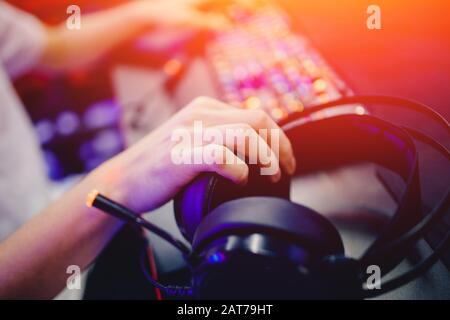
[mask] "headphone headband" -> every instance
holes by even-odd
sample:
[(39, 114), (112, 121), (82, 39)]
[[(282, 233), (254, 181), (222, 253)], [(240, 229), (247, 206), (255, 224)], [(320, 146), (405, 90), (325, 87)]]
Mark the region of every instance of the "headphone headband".
[(305, 174), (320, 170), (324, 170), (349, 164), (365, 162), (373, 162), (386, 168), (398, 174), (405, 183), (405, 190), (400, 203), (390, 222), (367, 251), (370, 252), (390, 241), (416, 224), (423, 216), (422, 211), (420, 185), (418, 170), (418, 157), (414, 142), (406, 131), (381, 119), (365, 115), (343, 115), (300, 125), (295, 125), (296, 120), (288, 123), (283, 127), (288, 128), (285, 132), (292, 143), (295, 155), (298, 160), (298, 174)]
[(291, 128), (285, 131), (293, 146), (295, 155), (298, 160), (298, 174), (305, 174), (320, 170), (324, 170), (353, 163), (372, 162), (387, 168), (396, 173), (402, 178), (406, 186), (402, 200), (389, 224), (374, 244), (377, 246), (392, 239), (395, 235), (405, 231), (416, 223), (422, 218), (420, 189), (418, 170), (418, 157), (414, 142), (406, 131), (383, 120), (370, 116), (362, 115), (344, 115), (296, 126), (292, 125), (295, 121), (284, 125)]

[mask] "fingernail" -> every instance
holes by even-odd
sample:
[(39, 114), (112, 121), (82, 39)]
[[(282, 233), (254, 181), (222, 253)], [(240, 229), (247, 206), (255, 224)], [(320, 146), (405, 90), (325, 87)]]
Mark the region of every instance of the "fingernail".
[(273, 183), (276, 183), (280, 181), (281, 177), (281, 172), (279, 169), (278, 171), (274, 176), (273, 174), (270, 178)]
[(237, 184), (240, 186), (246, 186), (248, 182), (248, 178), (246, 178), (242, 180)]
[(293, 175), (295, 173), (296, 169), (296, 160), (295, 158), (291, 158), (291, 159), (288, 166), (288, 173), (289, 175)]

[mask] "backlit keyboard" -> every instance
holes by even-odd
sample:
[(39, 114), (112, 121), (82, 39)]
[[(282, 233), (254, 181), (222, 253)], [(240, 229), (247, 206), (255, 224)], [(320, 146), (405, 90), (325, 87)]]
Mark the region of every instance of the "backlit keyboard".
[[(231, 30), (220, 33), (207, 47), (207, 58), (216, 77), (219, 91), (223, 100), (233, 105), (248, 109), (261, 108), (265, 110), (277, 121), (283, 119), (291, 113), (301, 111), (306, 108), (354, 94), (311, 45), (305, 37), (292, 32), (288, 19), (284, 14), (271, 7), (266, 7), (249, 14), (238, 11), (231, 15), (235, 22)], [(346, 113), (365, 114), (365, 108), (359, 105), (351, 105), (343, 107), (338, 107), (312, 115), (310, 120)]]

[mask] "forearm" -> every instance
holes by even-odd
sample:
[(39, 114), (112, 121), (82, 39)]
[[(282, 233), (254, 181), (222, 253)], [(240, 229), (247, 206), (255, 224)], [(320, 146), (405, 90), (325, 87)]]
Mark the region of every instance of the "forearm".
[(95, 209), (86, 207), (86, 195), (93, 189), (99, 187), (99, 176), (94, 174), (88, 177), (72, 190), (67, 193), (62, 199), (56, 202), (34, 218), (20, 229), (8, 239), (0, 244), (0, 298), (52, 298), (63, 289), (69, 275), (66, 272), (68, 265), (77, 265), (82, 269), (88, 266), (101, 251), (121, 226), (121, 222)]
[(113, 48), (117, 46), (126, 40), (147, 30), (151, 27), (149, 20), (144, 17), (145, 12), (140, 11), (139, 2), (121, 6), (100, 12), (82, 16), (81, 30), (71, 30), (67, 29), (65, 24), (52, 28), (48, 28), (47, 37), (46, 48), (41, 60), (41, 65), (45, 68), (58, 71), (73, 68), (93, 62)]

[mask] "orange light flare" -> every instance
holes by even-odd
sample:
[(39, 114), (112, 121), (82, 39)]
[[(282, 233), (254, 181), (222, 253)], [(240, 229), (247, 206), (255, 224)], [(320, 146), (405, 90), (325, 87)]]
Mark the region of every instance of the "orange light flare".
[(86, 202), (87, 207), (92, 208), (95, 200), (99, 194), (99, 191), (95, 189), (89, 193), (87, 197)]
[(313, 83), (314, 90), (317, 92), (325, 92), (327, 88), (327, 83), (324, 79), (320, 78), (316, 80)]
[(246, 109), (257, 109), (261, 107), (261, 100), (257, 97), (253, 96), (246, 99), (244, 104)]
[(364, 107), (362, 106), (358, 106), (356, 107), (355, 108), (355, 113), (358, 115), (365, 115), (366, 113), (366, 111)]
[(271, 115), (274, 119), (279, 120), (285, 117), (286, 116), (286, 112), (282, 109), (280, 108), (279, 108), (272, 109), (271, 114)]
[(165, 73), (169, 76), (174, 76), (178, 74), (181, 70), (183, 65), (181, 61), (177, 59), (170, 59), (164, 64), (163, 69)]

